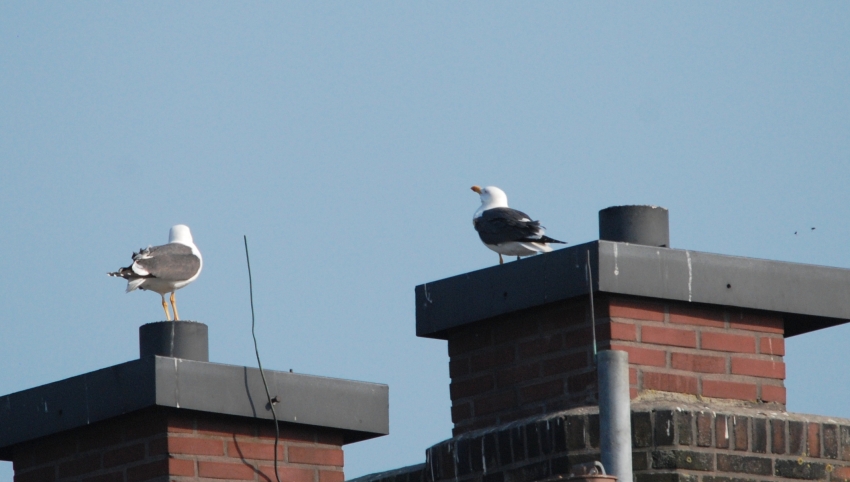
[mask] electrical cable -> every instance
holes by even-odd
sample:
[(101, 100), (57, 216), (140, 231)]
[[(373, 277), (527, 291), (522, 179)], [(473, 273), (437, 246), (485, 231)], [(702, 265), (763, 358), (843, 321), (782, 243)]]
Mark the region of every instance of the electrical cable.
[(593, 283), (589, 249), (587, 252), (587, 269), (589, 293), (592, 325), (592, 337), (593, 363), (596, 364), (597, 358), (597, 344), (596, 337), (595, 314), (593, 294)]
[(254, 343), (255, 351), (260, 373), (274, 421), (275, 433), (274, 456), (274, 471), (277, 482), (281, 482), (278, 471), (278, 451), (280, 435), (279, 430), (278, 421), (274, 407), (274, 403), (270, 394), (268, 386), (260, 359), (255, 331), (255, 316), (253, 300), (253, 292), (251, 271), (247, 240), (247, 236), (243, 235), (245, 247), (246, 259), (248, 268), (249, 282), (249, 287), (252, 321), (252, 335)]

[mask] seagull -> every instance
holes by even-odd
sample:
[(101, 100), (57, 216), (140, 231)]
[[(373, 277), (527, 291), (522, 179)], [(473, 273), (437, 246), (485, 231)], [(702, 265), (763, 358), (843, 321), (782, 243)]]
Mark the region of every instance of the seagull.
[(180, 224), (172, 227), (169, 234), (169, 244), (141, 249), (132, 255), (133, 263), (129, 266), (114, 272), (106, 273), (110, 276), (119, 277), (129, 281), (125, 292), (130, 292), (137, 289), (154, 291), (161, 295), (163, 308), (168, 322), (171, 318), (165, 298), (165, 293), (171, 293), (170, 299), (175, 321), (179, 321), (174, 292), (194, 281), (200, 274), (203, 262), (200, 252), (194, 242), (188, 226)]
[(475, 185), (470, 189), (479, 194), (481, 199), (481, 205), (473, 216), (473, 225), (485, 246), (499, 254), (500, 265), (504, 263), (501, 255), (507, 255), (521, 257), (543, 252), (549, 252), (553, 250), (549, 243), (567, 244), (544, 235), (544, 228), (539, 221), (532, 221), (528, 215), (520, 211), (508, 207), (507, 196), (502, 190), (494, 186), (482, 187)]

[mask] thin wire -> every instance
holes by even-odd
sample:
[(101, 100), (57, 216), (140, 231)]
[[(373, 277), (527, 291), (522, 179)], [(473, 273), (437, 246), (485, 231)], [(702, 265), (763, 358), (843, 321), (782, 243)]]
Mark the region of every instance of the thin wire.
[(592, 327), (593, 353), (593, 361), (595, 365), (597, 358), (597, 344), (596, 337), (595, 314), (593, 292), (593, 283), (589, 249), (587, 252), (587, 268), (590, 305), (591, 309)]
[(252, 333), (257, 361), (270, 408), (272, 412), (274, 421), (275, 431), (274, 458), (274, 471), (277, 482), (281, 482), (278, 472), (278, 449), (280, 436), (278, 422), (272, 400), (261, 363), (258, 349), (258, 345), (255, 333), (255, 316), (253, 300), (253, 292), (251, 271), (247, 240), (247, 236), (243, 235), (249, 276), (249, 287), (252, 321)]

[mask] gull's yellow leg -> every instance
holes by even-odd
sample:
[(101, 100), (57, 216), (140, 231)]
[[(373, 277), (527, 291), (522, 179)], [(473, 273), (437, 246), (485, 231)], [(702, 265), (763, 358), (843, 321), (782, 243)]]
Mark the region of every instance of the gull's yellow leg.
[(161, 294), (162, 300), (162, 305), (165, 312), (166, 317), (167, 321), (171, 321), (170, 314), (168, 310), (168, 306), (163, 294)]
[(176, 306), (175, 298), (175, 294), (176, 293), (172, 292), (170, 298), (171, 305), (173, 310), (174, 316), (175, 321), (179, 321), (179, 317), (178, 312)]
[(500, 265), (504, 264), (503, 263), (503, 258), (501, 254), (499, 252)]

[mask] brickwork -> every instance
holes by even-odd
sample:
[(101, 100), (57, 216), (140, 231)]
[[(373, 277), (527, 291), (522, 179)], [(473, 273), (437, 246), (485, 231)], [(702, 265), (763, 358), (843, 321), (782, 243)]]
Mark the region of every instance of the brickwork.
[[(646, 404), (632, 407), (633, 463), (636, 482), (758, 482), (798, 480), (816, 480), (843, 482), (850, 480), (850, 420), (730, 407), (725, 411), (710, 411), (700, 407), (662, 406), (656, 403), (654, 408)], [(411, 470), (375, 474), (360, 478), (357, 482), (468, 482), (531, 482), (555, 475), (568, 473), (572, 465), (599, 459), (599, 430), (597, 410), (584, 408), (508, 424), (498, 429), (471, 432), (433, 446), (427, 452), (425, 465)]]
[[(272, 423), (250, 419), (179, 410), (156, 409), (143, 411), (20, 445), (14, 448), (15, 482), (110, 482), (240, 480), (262, 482), (274, 481), (274, 427)], [(340, 482), (344, 480), (343, 469), (342, 434), (337, 431), (281, 423), (281, 441), (278, 452), (281, 481), (291, 482)]]
[[(741, 400), (753, 404), (770, 404), (770, 408), (783, 408), (785, 403), (784, 326), (780, 317), (760, 313), (675, 302), (648, 301), (635, 298), (599, 296), (596, 305), (598, 349), (617, 349), (629, 352), (632, 398), (653, 391), (682, 393), (700, 397)], [(451, 413), (455, 435), (482, 428), (492, 427), (524, 418), (592, 404), (596, 402), (596, 373), (592, 363), (592, 332), (588, 301), (581, 300), (556, 303), (505, 315), (463, 327), (449, 334)]]

